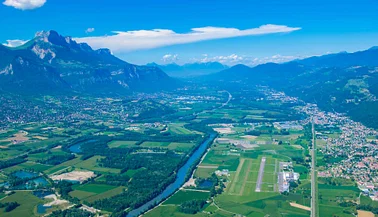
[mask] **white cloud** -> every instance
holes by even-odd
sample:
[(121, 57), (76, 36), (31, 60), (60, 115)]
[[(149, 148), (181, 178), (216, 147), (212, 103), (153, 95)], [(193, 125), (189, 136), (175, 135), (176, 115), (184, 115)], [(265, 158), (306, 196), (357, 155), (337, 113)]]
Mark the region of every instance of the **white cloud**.
[(269, 57), (255, 58), (252, 60), (250, 65), (257, 65), (266, 63), (270, 62), (275, 63), (282, 63), (291, 61), (296, 59), (303, 58), (300, 56), (288, 56), (276, 54), (276, 55), (271, 56)]
[(91, 33), (95, 31), (95, 28), (88, 28), (88, 30), (87, 28), (85, 32), (87, 33)]
[(162, 59), (164, 62), (173, 62), (178, 60), (178, 54), (167, 54), (163, 56)]
[(211, 57), (208, 55), (202, 55), (204, 56), (203, 58), (198, 61), (203, 63), (208, 62), (219, 62), (223, 64), (233, 65), (236, 64), (243, 62), (244, 58), (244, 57), (236, 55), (237, 54), (230, 54), (232, 55), (224, 56), (215, 56)]
[(302, 28), (295, 27), (291, 27), (280, 25), (267, 24), (256, 28), (241, 30), (235, 28), (213, 27), (192, 28), (190, 32), (186, 33), (177, 33), (172, 30), (166, 29), (140, 30), (123, 32), (121, 31), (112, 31), (116, 35), (106, 36), (92, 37), (76, 38), (75, 40), (79, 42), (85, 42), (94, 48), (108, 48), (115, 52), (125, 52), (137, 50), (157, 48), (171, 45), (192, 43), (201, 41), (228, 38), (247, 36), (260, 35), (278, 33), (286, 33), (299, 30)]
[(29, 10), (38, 8), (43, 6), (46, 2), (46, 0), (5, 0), (5, 2), (3, 2), (4, 5), (16, 8), (16, 9), (25, 10)]
[(193, 58), (192, 61), (197, 62), (219, 62), (223, 64), (233, 66), (231, 65), (242, 64), (253, 66), (270, 62), (275, 63), (279, 63), (288, 62), (296, 59), (303, 58), (302, 56), (291, 56), (279, 55), (279, 54), (267, 57), (256, 57), (239, 55), (235, 54), (230, 54), (232, 55), (216, 56), (202, 55), (202, 57), (200, 58)]
[(15, 40), (7, 40), (6, 39), (7, 43), (3, 43), (4, 46), (11, 47), (17, 47), (22, 45), (26, 43), (27, 41), (17, 39)]

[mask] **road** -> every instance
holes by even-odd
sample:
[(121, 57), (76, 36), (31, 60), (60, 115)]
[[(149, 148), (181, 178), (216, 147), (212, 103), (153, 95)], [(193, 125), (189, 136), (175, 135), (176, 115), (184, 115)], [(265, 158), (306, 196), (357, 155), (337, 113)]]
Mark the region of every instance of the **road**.
[(213, 112), (217, 110), (218, 109), (220, 109), (228, 105), (229, 101), (230, 102), (232, 98), (232, 96), (230, 92), (226, 90), (223, 90), (218, 92), (224, 92), (228, 94), (228, 98), (226, 102), (222, 103), (222, 105), (216, 108), (214, 108), (210, 110), (204, 110), (200, 112), (196, 113), (192, 114), (196, 116), (198, 115), (203, 114), (207, 112)]
[(312, 119), (312, 150), (310, 150), (312, 156), (311, 169), (311, 217), (316, 217), (318, 216), (317, 211), (317, 204), (316, 206), (317, 198), (317, 193), (316, 166), (316, 148), (315, 129), (314, 122)]
[(263, 176), (265, 166), (266, 158), (267, 157), (263, 157), (261, 161), (261, 162), (259, 170), (258, 178), (257, 180), (255, 192), (259, 192), (261, 191), (261, 187)]
[(228, 93), (229, 97), (228, 95), (228, 99), (224, 104), (223, 102), (222, 106), (218, 107), (220, 108), (224, 108), (222, 107), (227, 106), (230, 101), (231, 101), (232, 97), (231, 93), (225, 90), (221, 92), (225, 92)]

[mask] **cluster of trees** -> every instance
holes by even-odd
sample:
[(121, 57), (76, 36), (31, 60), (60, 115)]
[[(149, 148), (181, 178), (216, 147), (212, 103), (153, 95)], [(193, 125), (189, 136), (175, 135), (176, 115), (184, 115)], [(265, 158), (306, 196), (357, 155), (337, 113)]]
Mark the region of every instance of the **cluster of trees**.
[(103, 184), (113, 185), (120, 186), (127, 186), (130, 179), (130, 177), (126, 175), (105, 175), (105, 181), (96, 181), (96, 183)]
[(343, 159), (347, 159), (348, 157), (348, 155), (346, 154), (336, 156), (327, 154), (325, 154), (322, 160), (323, 161), (327, 164), (332, 164), (342, 161)]
[(158, 117), (162, 117), (169, 114), (175, 113), (175, 110), (170, 107), (154, 101), (150, 100), (143, 102), (141, 102), (145, 104), (144, 109), (139, 115), (136, 119), (139, 120), (151, 119), (155, 119)]
[(356, 186), (357, 184), (351, 180), (348, 180), (336, 177), (322, 177), (318, 179), (320, 180), (320, 181), (328, 185), (337, 186), (350, 186), (351, 188), (355, 185)]
[(268, 134), (281, 135), (290, 135), (290, 132), (288, 130), (284, 129), (283, 129), (279, 131), (274, 130), (274, 128), (268, 128), (270, 129), (266, 129), (262, 131), (258, 130), (253, 130), (245, 132), (246, 135), (259, 136), (264, 133)]
[(378, 214), (378, 207), (372, 206), (369, 204), (370, 205), (361, 204), (359, 205), (357, 205), (356, 208), (358, 210), (364, 210), (373, 212), (374, 214)]
[(66, 181), (63, 180), (63, 181), (58, 182), (54, 184), (54, 187), (61, 196), (62, 198), (72, 202), (75, 203), (80, 203), (80, 200), (76, 198), (71, 197), (69, 194), (69, 192), (73, 191), (72, 184), (73, 186), (73, 183)]
[[(134, 169), (145, 168), (145, 170), (135, 173), (130, 181), (128, 177), (125, 179), (125, 175), (114, 175), (106, 176), (106, 183), (111, 183), (119, 185), (127, 185), (128, 190), (120, 194), (113, 197), (97, 201), (95, 201), (92, 205), (97, 208), (114, 212), (119, 212), (129, 207), (136, 208), (142, 205), (147, 201), (158, 195), (160, 193), (171, 183), (176, 179), (176, 174), (173, 172), (178, 170), (182, 158), (179, 156), (172, 153), (165, 154), (132, 154), (124, 156), (120, 155), (115, 155), (112, 157), (107, 157), (100, 163), (108, 167), (123, 167), (125, 171), (129, 169)], [(127, 182), (122, 180), (129, 180)]]
[(348, 115), (353, 119), (363, 123), (365, 125), (369, 127), (376, 128), (378, 128), (378, 115), (376, 111), (378, 110), (378, 102), (374, 101), (372, 102), (363, 102), (359, 104), (348, 110)]
[(351, 201), (342, 201), (342, 202), (338, 204), (342, 207), (353, 207), (357, 205), (357, 204)]
[(259, 136), (261, 135), (261, 132), (258, 130), (253, 130), (245, 132), (246, 135)]
[(72, 209), (62, 210), (58, 210), (51, 213), (48, 217), (93, 217), (96, 215), (87, 211), (77, 208), (70, 208)]
[(1, 160), (0, 163), (0, 169), (2, 169), (13, 166), (19, 164), (26, 162), (27, 155), (25, 155), (23, 156), (14, 158), (5, 160)]
[(5, 207), (4, 211), (7, 212), (9, 212), (13, 210), (19, 206), (20, 204), (16, 202), (10, 202), (6, 203), (0, 203), (0, 208), (4, 208)]
[(29, 154), (34, 154), (47, 152), (49, 150), (46, 148), (41, 148), (37, 149), (29, 151)]
[(195, 214), (201, 210), (204, 206), (206, 203), (206, 201), (204, 200), (189, 200), (191, 201), (186, 201), (179, 206), (179, 211), (188, 214)]
[[(135, 209), (158, 195), (170, 184), (176, 179), (176, 173), (181, 166), (185, 163), (188, 158), (199, 146), (199, 144), (193, 148), (187, 153), (183, 155), (161, 148), (149, 148), (157, 151), (161, 151), (164, 153), (137, 153), (146, 147), (114, 148), (109, 148), (107, 144), (113, 140), (145, 141), (168, 142), (194, 142), (200, 144), (208, 138), (208, 136), (203, 137), (197, 134), (181, 135), (172, 134), (162, 135), (159, 133), (155, 135), (149, 134), (157, 132), (149, 132), (143, 134), (131, 132), (124, 132), (122, 136), (111, 137), (105, 136), (88, 136), (73, 140), (62, 148), (69, 153), (69, 147), (74, 144), (81, 143), (80, 149), (86, 158), (96, 155), (105, 157), (98, 160), (97, 165), (105, 167), (121, 169), (121, 174), (109, 174), (104, 176), (105, 180), (93, 180), (90, 182), (102, 183), (119, 186), (125, 186), (128, 190), (112, 197), (99, 200), (90, 203), (85, 201), (86, 204), (102, 210), (110, 211), (115, 215), (124, 215), (124, 210), (128, 208)], [(68, 194), (72, 189), (72, 183), (60, 182), (54, 185), (58, 192), (64, 198), (71, 201), (76, 200)], [(213, 130), (202, 123), (196, 123), (185, 126), (189, 129), (198, 131), (214, 133)], [(133, 175), (132, 179), (123, 173), (129, 170), (135, 170), (142, 168), (144, 169)]]
[(64, 162), (75, 158), (75, 155), (71, 154), (66, 154), (62, 155), (53, 155), (45, 159), (43, 159), (37, 160), (38, 163), (52, 165), (58, 165)]

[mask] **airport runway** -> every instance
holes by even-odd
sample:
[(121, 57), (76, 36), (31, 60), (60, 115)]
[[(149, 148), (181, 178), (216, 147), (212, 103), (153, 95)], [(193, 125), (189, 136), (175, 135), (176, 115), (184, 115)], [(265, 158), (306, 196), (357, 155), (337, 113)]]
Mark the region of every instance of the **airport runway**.
[(258, 178), (257, 180), (255, 192), (259, 192), (261, 191), (261, 187), (263, 176), (265, 166), (266, 158), (267, 157), (263, 157), (261, 161), (261, 162), (259, 170)]

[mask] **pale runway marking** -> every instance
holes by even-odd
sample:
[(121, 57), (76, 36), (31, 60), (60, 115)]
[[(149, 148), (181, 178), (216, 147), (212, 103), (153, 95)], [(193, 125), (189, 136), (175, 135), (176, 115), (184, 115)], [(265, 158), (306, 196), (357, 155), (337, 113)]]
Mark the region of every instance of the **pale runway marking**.
[(256, 186), (255, 192), (261, 192), (261, 187), (263, 176), (264, 170), (266, 159), (266, 157), (263, 157), (261, 161), (258, 177), (257, 181)]

